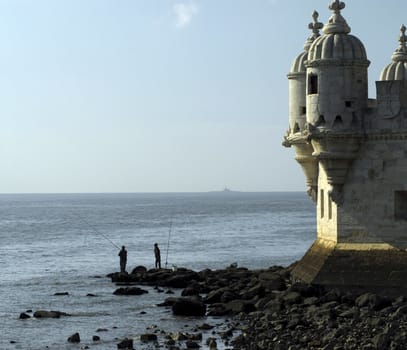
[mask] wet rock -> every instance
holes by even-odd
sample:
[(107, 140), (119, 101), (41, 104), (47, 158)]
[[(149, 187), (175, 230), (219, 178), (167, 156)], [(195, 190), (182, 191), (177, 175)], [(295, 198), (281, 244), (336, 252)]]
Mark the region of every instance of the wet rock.
[(126, 338), (121, 341), (121, 342), (117, 344), (117, 348), (120, 349), (132, 350), (134, 349), (133, 344), (133, 339)]
[(70, 315), (64, 312), (56, 311), (49, 311), (43, 310), (39, 310), (35, 312), (34, 311), (33, 317), (38, 318), (59, 318), (62, 316), (70, 316)]
[(255, 307), (254, 304), (245, 300), (233, 300), (225, 304), (225, 309), (230, 313), (237, 314), (242, 312), (245, 313), (249, 313), (255, 311)]
[(92, 337), (93, 342), (94, 341), (95, 342), (100, 341), (100, 337), (95, 335)]
[(197, 342), (189, 340), (186, 343), (187, 350), (188, 349), (196, 349), (200, 348), (200, 346)]
[(74, 334), (69, 337), (68, 337), (67, 341), (71, 343), (79, 343), (80, 341), (80, 337), (79, 333), (74, 333)]
[(32, 317), (26, 313), (20, 313), (19, 319), (27, 319)]
[(148, 291), (137, 287), (126, 287), (124, 288), (120, 288), (116, 289), (113, 293), (115, 295), (140, 295), (148, 293)]
[(174, 315), (189, 316), (204, 316), (206, 313), (206, 305), (202, 302), (188, 298), (184, 298), (180, 297), (182, 298), (177, 298), (177, 299), (172, 306), (172, 310)]
[(68, 296), (69, 294), (69, 292), (58, 292), (54, 293), (54, 296)]
[(152, 333), (145, 333), (147, 334), (143, 334), (140, 336), (140, 340), (143, 342), (146, 342), (157, 341), (157, 335)]
[(131, 274), (145, 274), (147, 272), (147, 268), (144, 266), (139, 265), (139, 266), (136, 267), (132, 270)]
[(108, 329), (104, 328), (99, 328), (95, 331), (98, 332), (108, 332)]

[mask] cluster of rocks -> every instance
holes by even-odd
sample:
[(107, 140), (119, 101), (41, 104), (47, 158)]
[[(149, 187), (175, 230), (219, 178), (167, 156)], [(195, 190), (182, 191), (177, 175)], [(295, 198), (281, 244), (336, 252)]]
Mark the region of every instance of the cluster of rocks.
[(221, 270), (205, 270), (197, 272), (186, 269), (170, 270), (148, 270), (139, 266), (129, 274), (117, 273), (109, 275), (114, 283), (125, 285), (131, 284), (152, 285), (160, 287), (182, 288), (181, 297), (169, 297), (160, 305), (172, 307), (173, 313), (178, 315), (213, 316), (233, 316), (234, 322), (230, 325), (230, 329), (222, 334), (222, 339), (234, 349), (256, 350), (269, 349), (321, 349), (330, 350), (353, 349), (404, 349), (407, 342), (407, 297), (390, 298), (371, 293), (366, 293), (357, 295), (335, 289), (329, 289), (302, 283), (292, 283), (290, 273), (292, 268), (273, 267), (266, 269), (252, 271), (245, 268), (232, 267)]

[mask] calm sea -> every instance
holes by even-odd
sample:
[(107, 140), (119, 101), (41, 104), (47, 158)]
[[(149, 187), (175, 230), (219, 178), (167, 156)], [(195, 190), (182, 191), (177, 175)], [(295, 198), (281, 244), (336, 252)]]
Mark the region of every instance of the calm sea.
[[(87, 345), (92, 349), (116, 349), (117, 338), (129, 336), (136, 337), (153, 324), (158, 324), (167, 331), (178, 330), (185, 324), (184, 320), (172, 317), (169, 311), (154, 306), (165, 298), (150, 287), (149, 293), (138, 297), (119, 297), (112, 294), (116, 287), (104, 275), (119, 270), (118, 246), (125, 245), (128, 251), (128, 271), (140, 264), (152, 269), (154, 263), (153, 244), (157, 242), (161, 249), (162, 265), (184, 267), (197, 270), (223, 268), (233, 263), (250, 268), (261, 268), (273, 265), (288, 265), (301, 257), (315, 238), (315, 206), (305, 193), (263, 193), (216, 192), (212, 193), (166, 194), (90, 194), (0, 195), (0, 263), (1, 269), (0, 292), (0, 349), (79, 349)], [(20, 312), (40, 309), (65, 311), (73, 316), (59, 319), (18, 319)], [(68, 344), (66, 338), (78, 331), (82, 337), (81, 345)], [(101, 337), (101, 343), (92, 342), (93, 334)], [(107, 328), (108, 332), (96, 333), (98, 328)], [(61, 292), (69, 292), (68, 296), (54, 296)], [(190, 322), (202, 323), (204, 319)], [(88, 297), (89, 292), (97, 297)], [(220, 322), (210, 319), (206, 322)]]

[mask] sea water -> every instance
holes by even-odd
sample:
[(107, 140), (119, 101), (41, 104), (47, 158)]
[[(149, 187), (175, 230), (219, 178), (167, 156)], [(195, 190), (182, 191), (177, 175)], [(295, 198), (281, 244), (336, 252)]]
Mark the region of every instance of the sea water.
[[(184, 267), (196, 270), (225, 268), (233, 263), (253, 269), (279, 265), (287, 266), (302, 257), (315, 238), (315, 206), (305, 193), (268, 193), (214, 192), (209, 193), (167, 194), (64, 194), (0, 195), (0, 349), (79, 349), (87, 345), (91, 349), (115, 349), (119, 339), (138, 336), (156, 325), (166, 331), (179, 331), (185, 324), (222, 323), (221, 319), (185, 319), (172, 316), (170, 310), (155, 306), (166, 298), (151, 287), (143, 287), (150, 292), (141, 296), (116, 296), (112, 294), (116, 287), (105, 275), (119, 270), (118, 247), (125, 245), (128, 252), (128, 271), (140, 264), (150, 268), (154, 266), (153, 244), (157, 242), (161, 249), (162, 265), (169, 268)], [(57, 319), (18, 319), (21, 312), (40, 309), (66, 312), (73, 316)], [(75, 332), (80, 332), (81, 341), (80, 345), (67, 343), (67, 338)], [(100, 336), (101, 342), (92, 342), (92, 335)], [(54, 295), (65, 292), (69, 295)], [(107, 332), (96, 332), (102, 328)]]

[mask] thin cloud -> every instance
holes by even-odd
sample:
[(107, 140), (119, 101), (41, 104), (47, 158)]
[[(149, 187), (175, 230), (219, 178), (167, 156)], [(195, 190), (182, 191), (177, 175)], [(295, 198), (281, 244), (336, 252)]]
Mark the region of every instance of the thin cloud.
[(180, 3), (174, 4), (173, 9), (176, 18), (175, 23), (176, 27), (180, 28), (184, 28), (188, 26), (191, 22), (194, 15), (195, 16), (198, 12), (198, 8), (196, 4), (192, 2), (190, 3)]

